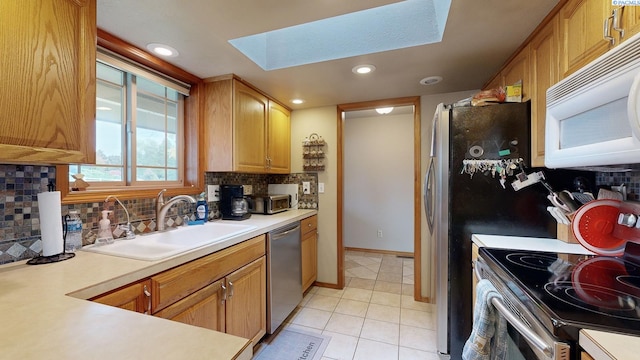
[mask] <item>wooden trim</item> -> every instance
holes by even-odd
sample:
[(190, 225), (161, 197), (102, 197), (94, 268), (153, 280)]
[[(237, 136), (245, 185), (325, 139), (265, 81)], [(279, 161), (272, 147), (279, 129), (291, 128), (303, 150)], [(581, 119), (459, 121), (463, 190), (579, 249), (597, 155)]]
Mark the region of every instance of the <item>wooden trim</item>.
[(337, 288), (340, 289), (344, 288), (345, 282), (345, 273), (344, 266), (345, 256), (344, 252), (343, 229), (344, 191), (344, 124), (345, 118), (344, 114), (345, 110), (339, 105), (337, 108), (337, 141), (338, 145), (337, 154), (337, 220), (337, 278), (338, 276)]
[(532, 32), (509, 57), (500, 67), (496, 73), (492, 76), (483, 84), (482, 89), (485, 89), (493, 80), (496, 76), (500, 76), (500, 74), (504, 69), (520, 52), (522, 50), (543, 30), (545, 26), (553, 20), (554, 16), (558, 14), (562, 7), (570, 0), (559, 0), (558, 4), (550, 11), (536, 28)]
[(348, 247), (344, 247), (345, 251), (354, 251), (367, 253), (380, 254), (396, 256), (401, 257), (405, 257), (414, 258), (414, 253), (408, 252), (393, 251), (387, 250), (372, 249), (360, 248)]
[(209, 77), (202, 80), (207, 83), (225, 80), (236, 80), (240, 82), (253, 90), (258, 93), (268, 98), (270, 102), (274, 102), (288, 110), (289, 112), (293, 111), (291, 108), (282, 102), (276, 99), (272, 96), (266, 93), (246, 80), (235, 74), (231, 73), (232, 74), (218, 75), (220, 76)]
[(318, 281), (314, 282), (313, 286), (329, 288), (336, 289), (343, 289), (344, 287), (344, 283), (341, 287), (337, 284), (328, 283), (324, 282), (316, 282)]
[[(143, 65), (191, 85), (190, 96), (185, 99), (184, 150), (183, 158), (184, 172), (184, 185), (179, 187), (168, 188), (166, 195), (171, 196), (182, 194), (198, 194), (204, 190), (203, 158), (200, 154), (204, 138), (201, 121), (204, 117), (204, 84), (203, 80), (128, 43), (98, 28), (98, 45)], [(164, 186), (159, 186), (142, 189), (137, 188), (87, 191), (71, 193), (69, 192), (68, 165), (57, 165), (56, 170), (56, 188), (61, 192), (62, 204), (94, 202), (102, 202), (107, 195), (115, 195), (122, 200), (146, 198), (154, 198)]]
[[(337, 223), (338, 283), (336, 287), (340, 289), (344, 287), (344, 254), (343, 231), (343, 219), (344, 195), (343, 191), (344, 183), (344, 111), (365, 110), (383, 106), (393, 106), (414, 105), (414, 111), (414, 218), (414, 300), (423, 301), (421, 294), (421, 231), (421, 164), (420, 160), (421, 138), (421, 118), (420, 97), (404, 97), (400, 98), (341, 104), (337, 106), (338, 143), (337, 156)], [(320, 283), (315, 284), (319, 286), (325, 286)]]

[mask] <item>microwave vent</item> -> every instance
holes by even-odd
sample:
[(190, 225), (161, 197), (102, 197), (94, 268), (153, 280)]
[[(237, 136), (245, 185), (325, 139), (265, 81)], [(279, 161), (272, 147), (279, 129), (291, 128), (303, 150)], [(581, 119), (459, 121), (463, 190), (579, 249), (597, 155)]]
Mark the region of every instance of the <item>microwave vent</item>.
[(617, 47), (604, 54), (576, 72), (550, 88), (547, 92), (547, 104), (549, 105), (561, 99), (574, 93), (585, 86), (593, 86), (597, 82), (601, 81), (622, 71), (629, 67), (637, 67), (640, 62), (640, 38), (639, 33)]

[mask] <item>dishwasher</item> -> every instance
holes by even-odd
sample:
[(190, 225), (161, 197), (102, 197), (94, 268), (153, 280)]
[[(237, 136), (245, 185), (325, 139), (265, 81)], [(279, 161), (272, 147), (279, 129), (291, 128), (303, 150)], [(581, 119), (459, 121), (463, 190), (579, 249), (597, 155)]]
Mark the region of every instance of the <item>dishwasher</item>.
[(274, 230), (268, 233), (267, 242), (267, 308), (267, 332), (272, 335), (302, 300), (301, 239), (300, 223), (299, 221)]

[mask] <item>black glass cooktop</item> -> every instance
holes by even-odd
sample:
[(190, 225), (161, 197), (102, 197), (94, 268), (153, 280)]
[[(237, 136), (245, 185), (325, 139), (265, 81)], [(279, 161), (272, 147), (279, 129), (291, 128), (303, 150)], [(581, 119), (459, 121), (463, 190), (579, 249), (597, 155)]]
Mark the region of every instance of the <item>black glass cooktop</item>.
[(576, 255), (541, 252), (483, 248), (480, 253), (487, 264), (528, 309), (540, 317), (548, 317), (547, 321), (542, 321), (551, 333), (562, 338), (565, 331), (575, 335), (580, 328), (587, 328), (626, 333), (640, 334), (640, 261), (630, 256), (616, 257)]

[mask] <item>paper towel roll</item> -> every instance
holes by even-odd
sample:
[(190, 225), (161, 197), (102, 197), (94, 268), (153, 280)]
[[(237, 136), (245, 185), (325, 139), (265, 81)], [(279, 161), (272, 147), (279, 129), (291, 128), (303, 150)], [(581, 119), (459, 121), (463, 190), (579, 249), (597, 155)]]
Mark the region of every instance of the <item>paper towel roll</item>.
[(64, 245), (63, 240), (63, 234), (61, 210), (61, 196), (58, 190), (53, 192), (37, 193), (40, 222), (41, 237), (43, 246), (43, 256), (49, 256), (62, 253)]

